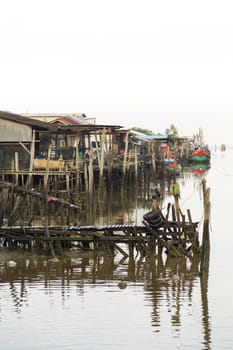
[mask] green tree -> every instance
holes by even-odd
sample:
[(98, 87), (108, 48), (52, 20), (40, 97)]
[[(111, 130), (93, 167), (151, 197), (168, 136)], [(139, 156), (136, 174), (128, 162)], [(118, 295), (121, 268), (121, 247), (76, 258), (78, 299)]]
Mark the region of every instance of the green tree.
[(171, 124), (169, 129), (168, 127), (165, 131), (165, 133), (174, 137), (178, 137), (178, 132), (177, 127), (173, 124)]
[(150, 130), (137, 127), (133, 127), (130, 129), (147, 135), (153, 135), (153, 132)]

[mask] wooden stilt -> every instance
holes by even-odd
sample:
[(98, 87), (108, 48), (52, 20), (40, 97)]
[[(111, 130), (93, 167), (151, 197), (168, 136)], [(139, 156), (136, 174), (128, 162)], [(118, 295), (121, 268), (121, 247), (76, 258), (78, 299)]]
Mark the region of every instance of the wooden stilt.
[(32, 173), (34, 165), (35, 149), (35, 130), (33, 130), (32, 135), (32, 139), (30, 153), (30, 161), (29, 170), (28, 183), (28, 187), (31, 187), (32, 185)]
[(19, 182), (18, 181), (18, 177), (19, 177), (18, 173), (19, 169), (19, 156), (18, 152), (15, 152), (15, 173), (16, 171), (15, 176), (15, 182), (17, 186)]
[(127, 131), (125, 137), (125, 148), (124, 153), (123, 168), (123, 173), (125, 176), (126, 172), (127, 165), (128, 149), (128, 145), (129, 131)]
[(105, 147), (105, 141), (106, 129), (104, 128), (102, 132), (101, 139), (101, 147), (100, 164), (100, 178), (104, 177), (103, 176), (104, 168), (104, 163)]
[(202, 242), (201, 253), (200, 274), (203, 275), (207, 270), (208, 272), (208, 260), (210, 249), (209, 227), (210, 211), (210, 191), (209, 187), (207, 190), (206, 185), (206, 180), (204, 179), (202, 183), (203, 187), (203, 192), (204, 212), (204, 218), (203, 229)]

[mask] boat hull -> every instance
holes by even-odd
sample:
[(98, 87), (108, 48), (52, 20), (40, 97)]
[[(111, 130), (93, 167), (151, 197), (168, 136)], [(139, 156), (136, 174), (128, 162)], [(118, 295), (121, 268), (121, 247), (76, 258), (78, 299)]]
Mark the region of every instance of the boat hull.
[(204, 156), (200, 156), (194, 155), (196, 156), (193, 156), (189, 159), (193, 162), (201, 163), (204, 162), (209, 162), (210, 160), (210, 158), (206, 156), (202, 155)]

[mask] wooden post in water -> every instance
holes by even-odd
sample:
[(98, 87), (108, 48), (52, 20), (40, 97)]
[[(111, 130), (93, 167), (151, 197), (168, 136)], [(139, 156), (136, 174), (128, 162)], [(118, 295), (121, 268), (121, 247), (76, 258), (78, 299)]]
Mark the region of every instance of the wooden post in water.
[(33, 130), (32, 139), (31, 147), (30, 152), (30, 162), (29, 171), (28, 184), (29, 188), (31, 187), (32, 183), (32, 173), (34, 165), (35, 149), (35, 130)]
[(93, 160), (93, 149), (90, 149), (89, 154), (89, 163), (88, 167), (89, 181), (89, 192), (92, 192), (93, 191), (94, 177)]
[(137, 179), (138, 175), (138, 156), (137, 151), (137, 147), (136, 144), (134, 148), (135, 158), (135, 176)]
[(84, 173), (85, 187), (86, 191), (87, 191), (89, 190), (88, 185), (89, 187), (88, 177), (88, 173), (87, 166), (88, 168), (87, 161), (85, 158), (84, 167)]
[(155, 141), (153, 140), (151, 140), (150, 146), (151, 150), (151, 154), (152, 166), (154, 173), (156, 169), (156, 165), (155, 150)]
[[(95, 138), (96, 146), (96, 150), (98, 162), (99, 168), (101, 163), (101, 158), (99, 149), (98, 142), (97, 134), (95, 131)], [(102, 150), (102, 146), (101, 144), (101, 148)]]
[(65, 165), (66, 177), (66, 189), (67, 193), (70, 193), (70, 173), (68, 171), (67, 164)]
[(204, 211), (204, 221), (203, 226), (202, 245), (201, 254), (200, 273), (201, 275), (205, 273), (205, 271), (208, 271), (208, 266), (210, 247), (209, 227), (210, 211), (210, 189), (206, 187), (206, 181), (204, 178), (202, 182), (203, 189), (203, 193)]
[(46, 227), (45, 225), (46, 237), (48, 238), (48, 242), (49, 250), (53, 258), (55, 257), (55, 253), (54, 249), (53, 242), (50, 238), (49, 225), (49, 214), (48, 201), (46, 197), (45, 196), (44, 202), (45, 200), (45, 205), (44, 209), (45, 211), (44, 215), (45, 213), (45, 217)]
[(16, 171), (15, 176), (15, 184), (18, 185), (18, 179), (19, 163), (19, 156), (18, 152), (15, 152), (15, 173)]
[(47, 159), (46, 168), (46, 172), (44, 178), (44, 185), (46, 192), (47, 190), (48, 181), (49, 173), (50, 164), (51, 150), (51, 145), (49, 145)]
[(106, 129), (104, 128), (102, 132), (101, 139), (101, 147), (100, 164), (100, 178), (103, 178), (104, 166), (104, 162), (105, 146), (105, 139)]
[(79, 185), (80, 169), (80, 162), (79, 149), (78, 145), (79, 147), (79, 135), (76, 134), (75, 137), (75, 172), (76, 177), (75, 179), (76, 183), (76, 187), (77, 189)]
[(125, 136), (125, 148), (124, 153), (123, 168), (123, 173), (125, 176), (126, 172), (127, 161), (128, 153), (128, 144), (129, 132), (128, 130)]

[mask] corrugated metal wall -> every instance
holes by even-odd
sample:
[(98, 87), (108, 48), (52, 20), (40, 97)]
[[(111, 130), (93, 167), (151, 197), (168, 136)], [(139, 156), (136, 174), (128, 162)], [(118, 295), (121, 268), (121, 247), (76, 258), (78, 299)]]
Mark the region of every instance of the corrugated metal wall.
[(0, 118), (0, 142), (17, 142), (21, 141), (22, 142), (31, 142), (32, 140), (32, 130), (30, 126), (24, 125), (10, 121), (3, 119)]

